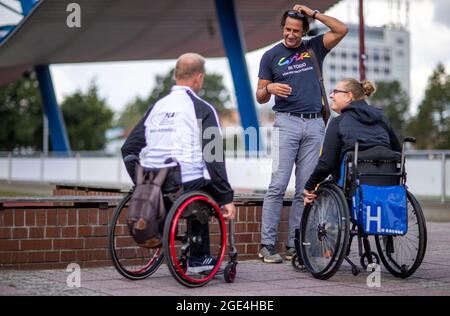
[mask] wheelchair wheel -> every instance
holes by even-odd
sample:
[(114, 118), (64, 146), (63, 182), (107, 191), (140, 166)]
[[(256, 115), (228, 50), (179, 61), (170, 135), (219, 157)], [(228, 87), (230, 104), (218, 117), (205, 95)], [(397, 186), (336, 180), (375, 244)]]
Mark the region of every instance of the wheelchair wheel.
[(408, 231), (405, 236), (375, 236), (376, 246), (382, 262), (386, 269), (394, 276), (400, 278), (406, 278), (412, 275), (421, 264), (426, 252), (427, 240), (427, 232), (425, 218), (420, 205), (413, 195), (407, 190)]
[(132, 194), (130, 191), (119, 204), (113, 214), (112, 221), (109, 228), (109, 251), (114, 265), (120, 274), (129, 279), (134, 280), (140, 280), (148, 277), (156, 271), (162, 263), (164, 256), (161, 248), (149, 249), (138, 246), (130, 234), (127, 222), (127, 206)]
[[(184, 194), (173, 204), (165, 221), (163, 242), (166, 259), (169, 270), (176, 280), (183, 285), (189, 287), (199, 287), (205, 285), (215, 276), (219, 269), (224, 257), (226, 248), (226, 226), (220, 209), (216, 202), (208, 195), (199, 191), (195, 191)], [(203, 261), (197, 261), (203, 256)], [(199, 265), (198, 262), (204, 263)]]
[(302, 218), (301, 224), (300, 245), (304, 263), (308, 271), (316, 278), (324, 280), (328, 279), (334, 275), (341, 265), (348, 245), (350, 233), (349, 228), (349, 211), (345, 197), (341, 189), (335, 184), (331, 182), (321, 184), (317, 192), (318, 197), (314, 203), (307, 206), (304, 211)]

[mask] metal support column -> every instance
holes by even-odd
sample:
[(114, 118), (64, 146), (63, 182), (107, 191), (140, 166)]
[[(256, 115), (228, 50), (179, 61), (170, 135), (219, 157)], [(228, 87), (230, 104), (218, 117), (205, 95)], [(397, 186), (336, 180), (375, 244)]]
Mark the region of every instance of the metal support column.
[(235, 11), (234, 0), (215, 0), (216, 9), (220, 26), (224, 47), (228, 58), (237, 99), (241, 122), (244, 130), (251, 128), (256, 129), (256, 133), (258, 140), (255, 142), (248, 142), (244, 140), (246, 151), (256, 151), (262, 146), (260, 138), (260, 132), (258, 120), (251, 86), (245, 58), (245, 49), (243, 40), (240, 29), (238, 18)]
[(71, 150), (67, 135), (63, 118), (57, 103), (49, 67), (48, 65), (40, 65), (35, 67), (36, 72), (43, 101), (44, 111), (47, 117), (50, 130), (51, 143), (53, 151), (67, 155), (71, 155)]
[(34, 4), (38, 2), (38, 0), (19, 0), (21, 4), (22, 10), (22, 14), (25, 16), (30, 12), (34, 5)]

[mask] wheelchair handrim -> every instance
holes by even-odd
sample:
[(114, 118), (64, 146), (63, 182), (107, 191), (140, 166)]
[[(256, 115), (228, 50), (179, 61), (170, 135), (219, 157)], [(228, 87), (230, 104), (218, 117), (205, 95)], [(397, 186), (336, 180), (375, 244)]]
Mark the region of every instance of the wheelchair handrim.
[[(190, 283), (196, 284), (205, 283), (211, 280), (215, 275), (219, 269), (225, 255), (226, 245), (226, 231), (225, 222), (220, 209), (218, 205), (213, 201), (205, 196), (193, 196), (185, 201), (180, 207), (177, 211), (171, 224), (170, 231), (169, 248), (170, 246), (170, 261), (173, 261), (173, 264), (176, 270), (183, 279)], [(175, 241), (176, 229), (178, 221), (180, 217), (183, 213), (186, 207), (190, 204), (196, 201), (203, 201), (207, 202), (213, 206), (219, 218), (220, 223), (221, 235), (221, 249), (219, 257), (216, 265), (210, 273), (206, 277), (197, 279), (193, 278), (186, 274), (177, 258), (175, 246)]]
[[(140, 279), (145, 278), (152, 274), (159, 266), (162, 262), (163, 258), (162, 248), (158, 248), (153, 255), (145, 265), (136, 269), (130, 269), (123, 264), (117, 253), (116, 245), (117, 245), (116, 237), (118, 237), (115, 230), (117, 222), (126, 204), (131, 198), (131, 194), (127, 194), (123, 199), (116, 209), (115, 214), (114, 212), (113, 220), (109, 229), (109, 251), (114, 265), (119, 272), (124, 276), (128, 278), (135, 279)], [(156, 265), (152, 270), (152, 266), (156, 263)]]
[[(310, 251), (306, 249), (305, 238), (307, 234), (306, 229), (302, 230), (301, 237), (301, 245), (302, 251), (305, 255), (303, 257), (304, 263), (307, 268), (314, 276), (322, 278), (324, 275), (329, 273), (330, 269), (334, 269), (340, 265), (341, 257), (342, 253), (345, 248), (345, 232), (344, 232), (346, 224), (343, 222), (343, 218), (344, 214), (341, 214), (338, 210), (338, 216), (336, 216), (337, 222), (337, 235), (333, 245), (329, 245), (335, 247), (331, 257), (325, 267), (318, 271), (313, 266), (311, 262), (306, 254)], [(312, 205), (308, 205), (308, 209), (305, 209), (305, 215), (304, 221), (301, 225), (307, 225), (310, 218), (316, 214), (313, 214)], [(331, 190), (330, 189), (328, 193), (335, 201), (337, 205), (339, 202), (336, 196), (332, 193), (336, 193)], [(308, 238), (312, 238), (309, 235)]]

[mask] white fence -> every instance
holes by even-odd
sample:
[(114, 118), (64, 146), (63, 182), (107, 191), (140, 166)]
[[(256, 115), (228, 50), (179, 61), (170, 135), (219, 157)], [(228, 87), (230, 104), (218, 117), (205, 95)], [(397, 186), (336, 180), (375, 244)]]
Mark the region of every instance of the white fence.
[[(51, 157), (15, 157), (10, 155), (6, 157), (0, 157), (0, 179), (10, 181), (28, 181), (85, 184), (120, 185), (127, 185), (131, 184), (121, 157), (83, 157), (77, 156), (73, 158)], [(443, 201), (446, 196), (450, 196), (450, 179), (449, 152), (421, 152), (417, 151), (408, 153), (407, 157), (406, 168), (408, 175), (407, 184), (414, 195), (439, 198)], [(235, 189), (257, 190), (266, 190), (269, 184), (272, 167), (270, 158), (227, 157), (227, 169), (230, 182)], [(287, 190), (294, 191), (294, 177), (292, 177)]]

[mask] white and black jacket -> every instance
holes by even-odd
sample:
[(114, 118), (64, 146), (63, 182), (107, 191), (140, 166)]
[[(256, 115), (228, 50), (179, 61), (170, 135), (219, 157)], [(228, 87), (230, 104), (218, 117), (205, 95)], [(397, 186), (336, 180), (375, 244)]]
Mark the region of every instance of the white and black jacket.
[[(168, 166), (163, 163), (168, 158), (176, 158), (181, 165), (182, 181), (184, 183), (197, 179), (210, 177), (216, 197), (222, 204), (230, 203), (233, 199), (233, 192), (227, 178), (224, 158), (222, 137), (218, 117), (214, 108), (195, 94), (190, 88), (183, 86), (174, 86), (169, 95), (161, 99), (151, 107), (143, 118), (131, 132), (122, 148), (123, 157), (132, 154), (140, 156), (140, 161), (143, 166), (149, 168), (159, 168)], [(127, 170), (133, 180), (135, 179), (134, 163), (126, 164)]]

